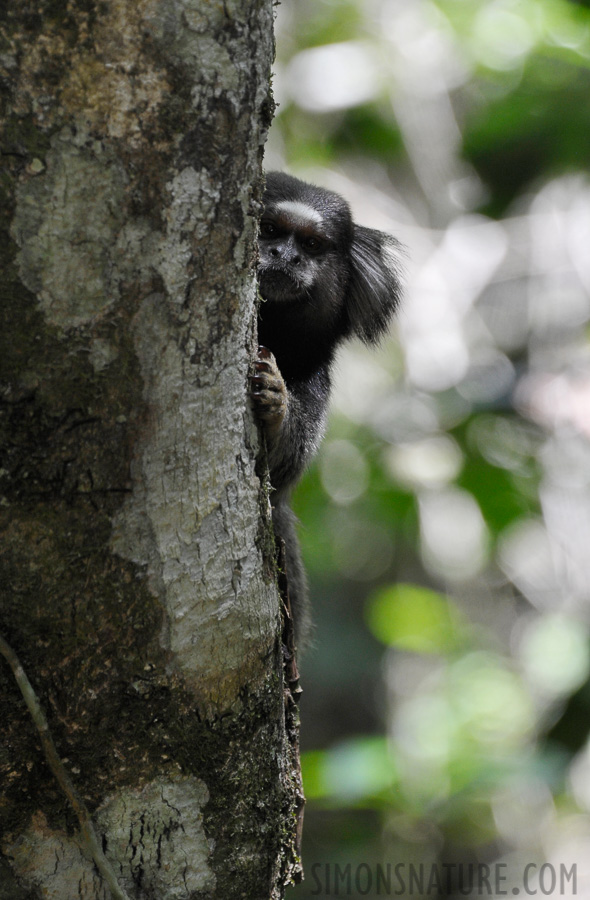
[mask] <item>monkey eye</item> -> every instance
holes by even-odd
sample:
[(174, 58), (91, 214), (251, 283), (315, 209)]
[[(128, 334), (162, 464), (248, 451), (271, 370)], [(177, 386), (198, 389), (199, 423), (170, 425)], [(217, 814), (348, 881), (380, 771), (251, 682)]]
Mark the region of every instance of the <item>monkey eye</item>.
[(270, 221), (267, 220), (260, 223), (260, 236), (267, 238), (272, 238), (276, 237), (279, 233), (279, 229)]
[(301, 240), (301, 244), (305, 250), (313, 254), (319, 253), (323, 248), (323, 242), (319, 238), (311, 236), (307, 236)]

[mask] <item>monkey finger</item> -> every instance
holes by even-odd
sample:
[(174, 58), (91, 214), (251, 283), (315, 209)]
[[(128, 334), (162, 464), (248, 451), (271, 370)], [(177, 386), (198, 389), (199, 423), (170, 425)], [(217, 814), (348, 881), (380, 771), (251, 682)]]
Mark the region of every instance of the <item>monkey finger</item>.
[(257, 390), (259, 392), (264, 389), (268, 387), (268, 381), (263, 377), (254, 375), (250, 377), (250, 381), (252, 388)]

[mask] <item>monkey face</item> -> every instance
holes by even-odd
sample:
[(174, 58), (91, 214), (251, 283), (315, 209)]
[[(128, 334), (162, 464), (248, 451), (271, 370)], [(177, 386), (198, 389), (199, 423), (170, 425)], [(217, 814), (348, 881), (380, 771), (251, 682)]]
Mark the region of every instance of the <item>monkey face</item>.
[(260, 252), (259, 279), (261, 294), (267, 300), (281, 302), (310, 300), (317, 295), (317, 291), (324, 279), (336, 276), (338, 253), (337, 245), (318, 210), (304, 202), (283, 200), (266, 209), (261, 221), (259, 243)]
[(317, 345), (330, 347), (329, 356), (341, 340), (355, 334), (368, 343), (375, 343), (386, 330), (399, 301), (400, 291), (400, 248), (398, 242), (386, 233), (354, 224), (349, 206), (339, 194), (304, 182), (285, 173), (271, 172), (266, 174), (266, 185), (259, 240), (260, 255), (258, 273), (261, 296), (268, 302), (266, 312), (259, 312), (263, 327), (269, 330), (271, 319), (276, 332), (286, 328), (292, 336), (298, 327), (308, 340), (312, 335)]

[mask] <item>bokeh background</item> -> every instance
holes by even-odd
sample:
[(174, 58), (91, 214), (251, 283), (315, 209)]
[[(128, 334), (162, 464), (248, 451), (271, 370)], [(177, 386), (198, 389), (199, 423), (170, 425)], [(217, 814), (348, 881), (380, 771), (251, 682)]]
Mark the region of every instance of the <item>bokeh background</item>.
[[(379, 864), (446, 864), (447, 880), (439, 896), (481, 896), (459, 877), (469, 863), (503, 862), (507, 880), (499, 886), (509, 896), (523, 891), (522, 870), (528, 864), (553, 866), (558, 882), (528, 880), (539, 896), (590, 896), (590, 176), (590, 4), (565, 0), (283, 0), (277, 11), (274, 92), (279, 105), (266, 154), (266, 168), (281, 168), (345, 194), (358, 222), (394, 233), (405, 246), (406, 294), (394, 332), (376, 354), (355, 343), (340, 354), (330, 425), (320, 456), (294, 496), (314, 606), (314, 645), (303, 658), (302, 741), (307, 804), (304, 834), (305, 883), (290, 891), (290, 897), (387, 895), (382, 885), (370, 884)], [(559, 884), (559, 872), (576, 864), (576, 883)], [(326, 880), (351, 866), (352, 882)], [(422, 896), (416, 883), (404, 896)]]

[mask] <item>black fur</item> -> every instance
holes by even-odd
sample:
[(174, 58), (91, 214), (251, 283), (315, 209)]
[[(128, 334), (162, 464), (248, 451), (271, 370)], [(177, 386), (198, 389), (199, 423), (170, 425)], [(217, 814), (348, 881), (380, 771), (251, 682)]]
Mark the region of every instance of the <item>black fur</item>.
[(387, 234), (354, 224), (347, 201), (334, 192), (310, 185), (284, 173), (272, 172), (267, 174), (259, 241), (260, 257), (258, 272), (261, 298), (258, 321), (259, 352), (251, 382), (251, 397), (266, 437), (270, 474), (275, 535), (285, 539), (289, 588), (298, 642), (303, 641), (309, 627), (304, 570), (300, 558), (293, 515), (288, 506), (288, 495), (317, 449), (324, 430), (331, 383), (330, 372), (337, 346), (354, 335), (373, 345), (386, 331), (400, 298), (399, 243)]

